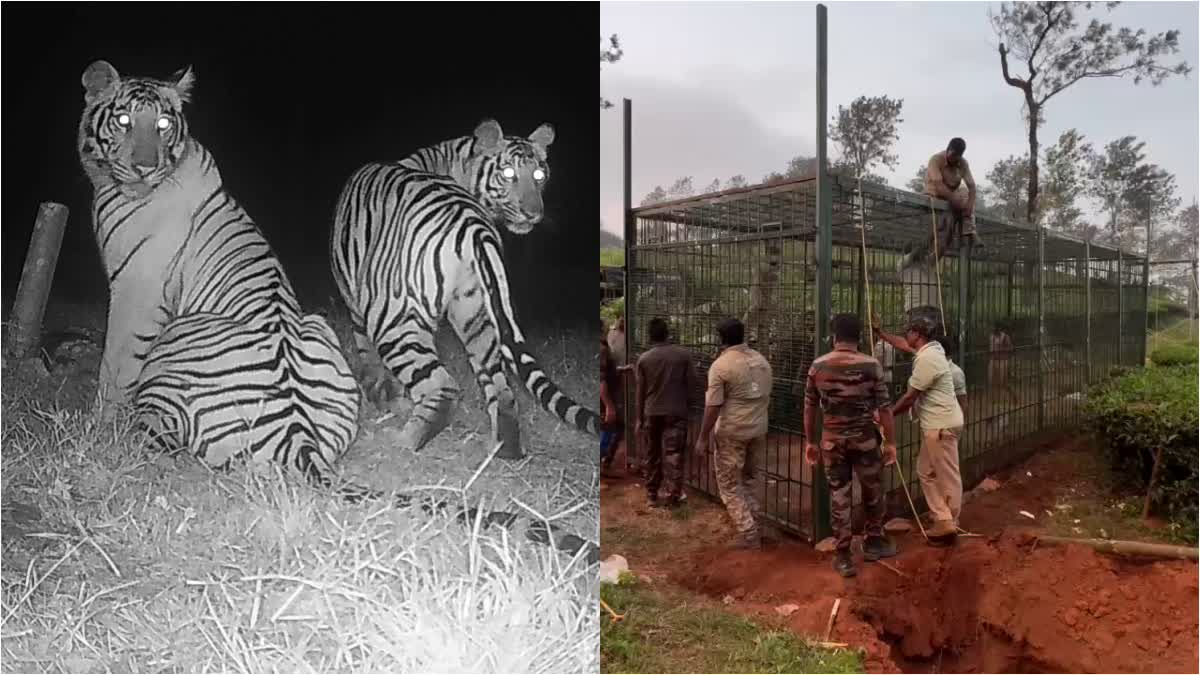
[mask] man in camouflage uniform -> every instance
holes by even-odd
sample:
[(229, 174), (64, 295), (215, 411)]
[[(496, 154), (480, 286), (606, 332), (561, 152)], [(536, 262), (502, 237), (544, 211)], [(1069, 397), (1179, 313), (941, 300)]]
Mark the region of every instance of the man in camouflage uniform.
[(738, 532), (736, 547), (754, 549), (761, 547), (761, 532), (758, 521), (758, 503), (754, 496), (755, 466), (762, 462), (768, 426), (768, 413), (772, 383), (772, 370), (768, 361), (759, 353), (744, 344), (745, 330), (741, 321), (731, 318), (721, 322), (716, 329), (721, 341), (722, 353), (709, 368), (704, 419), (696, 445), (696, 453), (706, 452), (711, 437), (715, 434), (714, 466), (719, 493)]
[[(835, 344), (832, 351), (814, 360), (807, 375), (804, 418), (806, 439), (814, 439), (818, 409), (823, 412), (820, 445), (808, 440), (804, 456), (811, 465), (823, 459), (830, 491), (832, 525), (836, 539), (836, 553), (832, 567), (845, 578), (856, 574), (851, 551), (852, 531), (851, 519), (853, 474), (857, 474), (861, 486), (866, 520), (863, 550), (865, 560), (872, 561), (896, 555), (896, 548), (882, 530), (885, 505), (881, 485), (882, 467), (894, 463), (896, 456), (894, 421), (889, 409), (889, 398), (881, 365), (874, 357), (858, 352), (862, 326), (856, 315), (840, 313), (830, 322)], [(881, 450), (875, 431), (873, 415), (878, 410), (884, 441)]]

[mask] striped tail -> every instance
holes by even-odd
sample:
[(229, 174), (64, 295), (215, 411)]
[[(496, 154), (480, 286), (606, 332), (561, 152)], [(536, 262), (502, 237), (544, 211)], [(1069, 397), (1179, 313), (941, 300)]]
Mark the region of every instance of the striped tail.
[(526, 345), (524, 337), (516, 322), (509, 298), (507, 278), (494, 234), (480, 230), (473, 237), (476, 268), (489, 315), (498, 333), (502, 352), (510, 367), (522, 381), (529, 392), (544, 409), (583, 432), (598, 436), (600, 419), (595, 411), (583, 406), (564, 394), (545, 372), (536, 358)]
[[(321, 455), (315, 447), (309, 445), (301, 449), (301, 460), (302, 470), (311, 486), (331, 491), (335, 497), (348, 503), (355, 504), (365, 501), (383, 501), (387, 494), (353, 483), (335, 484), (330, 469), (319, 460), (312, 461)], [(600, 557), (600, 549), (596, 544), (570, 532), (565, 532), (557, 526), (534, 518), (526, 518), (525, 538), (536, 544), (553, 548), (574, 557), (583, 552), (588, 565), (598, 564)], [(476, 519), (480, 519), (481, 529), (486, 531), (494, 524), (510, 531), (521, 519), (516, 513), (501, 511), (480, 511), (474, 507), (459, 512), (455, 520), (470, 528)], [(392, 505), (398, 509), (406, 509), (416, 505), (427, 515), (431, 516), (445, 511), (448, 505), (446, 500), (418, 499), (410, 495), (401, 493), (393, 496)]]

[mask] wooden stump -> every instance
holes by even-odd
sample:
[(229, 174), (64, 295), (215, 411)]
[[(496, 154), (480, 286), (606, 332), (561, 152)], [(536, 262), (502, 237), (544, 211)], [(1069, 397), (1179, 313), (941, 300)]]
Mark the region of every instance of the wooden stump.
[(20, 358), (29, 356), (38, 346), (44, 312), (53, 280), (69, 210), (65, 205), (51, 202), (45, 202), (40, 205), (15, 300), (8, 333), (3, 350), (9, 355)]

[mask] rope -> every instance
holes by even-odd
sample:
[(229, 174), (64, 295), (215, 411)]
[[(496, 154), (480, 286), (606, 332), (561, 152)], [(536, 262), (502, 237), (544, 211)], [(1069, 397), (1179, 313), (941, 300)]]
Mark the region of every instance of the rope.
[(865, 200), (863, 194), (861, 176), (861, 172), (857, 178), (858, 197), (860, 213), (860, 227), (862, 254), (862, 269), (866, 298), (867, 320), (870, 353), (874, 356), (875, 341), (873, 335), (873, 314), (871, 302), (871, 292), (868, 269), (867, 256), (867, 249), (865, 233), (866, 229), (865, 206)]
[[(863, 258), (862, 263), (868, 320), (868, 327), (869, 341), (872, 356), (874, 356), (873, 317), (871, 302), (871, 294), (867, 260), (865, 202), (862, 189), (861, 173), (857, 180), (860, 214), (860, 229)], [(898, 456), (894, 464), (900, 478), (901, 484), (917, 524), (924, 538), (929, 540), (908, 489), (906, 480), (900, 466), (900, 460)], [(881, 425), (875, 424), (882, 438), (884, 436)], [(939, 276), (939, 298), (940, 296), (940, 274)], [(936, 238), (936, 227), (934, 233)]]
[(901, 480), (901, 484), (913, 514), (915, 520), (923, 536), (927, 541), (929, 538), (924, 528), (911, 496), (907, 487), (907, 482), (901, 469), (898, 457), (895, 466)]
[(931, 218), (931, 229), (934, 258), (935, 258), (934, 265), (936, 273), (937, 283), (937, 289), (940, 317), (942, 324), (943, 335), (947, 333), (946, 329), (945, 320), (944, 304), (942, 294), (942, 283), (940, 273), (940, 255), (938, 251), (937, 223), (935, 211), (933, 205), (933, 198), (931, 195), (929, 203)]

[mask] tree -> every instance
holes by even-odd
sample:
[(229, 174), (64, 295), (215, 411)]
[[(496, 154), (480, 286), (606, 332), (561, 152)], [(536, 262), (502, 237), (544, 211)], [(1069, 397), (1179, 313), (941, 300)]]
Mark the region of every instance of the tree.
[(670, 187), (664, 190), (662, 186), (657, 186), (641, 200), (640, 205), (644, 206), (693, 196), (695, 193), (692, 176), (687, 176), (676, 179)]
[(748, 186), (748, 182), (744, 175), (739, 174), (730, 178), (725, 184), (724, 189), (729, 189), (746, 187)]
[(1047, 226), (1066, 233), (1077, 233), (1082, 224), (1083, 213), (1076, 201), (1086, 193), (1086, 175), (1095, 153), (1090, 143), (1075, 129), (1069, 129), (1061, 134), (1056, 144), (1047, 150), (1045, 158), (1046, 174), (1040, 189), (1045, 191), (1042, 212), (1042, 220)]
[(1119, 245), (1123, 239), (1121, 229), (1121, 215), (1133, 193), (1139, 178), (1139, 171), (1145, 156), (1142, 150), (1144, 143), (1137, 141), (1136, 137), (1127, 136), (1111, 142), (1105, 146), (1104, 153), (1093, 156), (1088, 173), (1088, 193), (1100, 202), (1102, 211), (1109, 216), (1108, 236)]
[(1126, 202), (1130, 229), (1137, 235), (1146, 232), (1148, 237), (1145, 248), (1146, 254), (1152, 258), (1166, 257), (1168, 238), (1162, 235), (1170, 233), (1164, 221), (1176, 212), (1181, 201), (1176, 195), (1177, 184), (1174, 175), (1154, 164), (1149, 164), (1137, 167), (1132, 178), (1132, 182)]
[[(613, 34), (608, 39), (609, 45), (604, 47), (605, 38), (601, 36), (600, 39), (601, 46), (600, 51), (600, 67), (602, 68), (605, 63), (611, 64), (617, 62), (624, 55), (617, 35)], [(602, 96), (600, 96), (600, 108), (605, 109), (613, 107), (613, 104)]]
[(718, 192), (721, 190), (721, 184), (720, 179), (714, 179), (711, 183), (706, 186), (702, 192), (702, 194), (706, 194)]
[(777, 172), (772, 172), (768, 174), (763, 178), (762, 183), (769, 183), (815, 175), (817, 165), (815, 157), (811, 157), (799, 155), (792, 158), (783, 173)]
[(667, 201), (668, 197), (666, 191), (660, 186), (656, 186), (651, 192), (644, 196), (640, 203), (641, 206), (646, 206)]
[[(1144, 29), (1114, 28), (1093, 18), (1086, 27), (1080, 27), (1075, 15), (1078, 9), (1090, 9), (1093, 3), (1059, 2), (1002, 2), (999, 14), (989, 14), (992, 25), (1000, 41), (998, 46), (1002, 76), (1007, 84), (1023, 93), (1029, 145), (1028, 156), (1027, 220), (1036, 223), (1040, 175), (1038, 163), (1039, 153), (1038, 128), (1044, 120), (1044, 107), (1050, 99), (1083, 79), (1132, 77), (1135, 84), (1147, 81), (1156, 86), (1171, 75), (1186, 75), (1191, 69), (1185, 61), (1170, 67), (1159, 63), (1160, 57), (1178, 52), (1179, 31), (1173, 30), (1148, 36)], [(1026, 73), (1019, 77), (1010, 72), (1009, 55), (1026, 66)], [(1105, 4), (1108, 11), (1120, 3), (1109, 2)]]
[(985, 176), (987, 183), (980, 191), (981, 195), (991, 203), (991, 212), (999, 217), (1016, 222), (1021, 222), (1027, 215), (1027, 195), (1026, 188), (1028, 181), (1029, 162), (1027, 156), (1010, 156), (995, 163)]
[(828, 136), (840, 149), (841, 159), (838, 167), (854, 176), (862, 176), (866, 181), (872, 167), (877, 164), (890, 169), (895, 167), (899, 157), (890, 150), (899, 138), (897, 127), (903, 120), (899, 117), (903, 106), (903, 99), (893, 100), (886, 96), (872, 97), (860, 96), (847, 107), (839, 105), (837, 114), (829, 127)]

